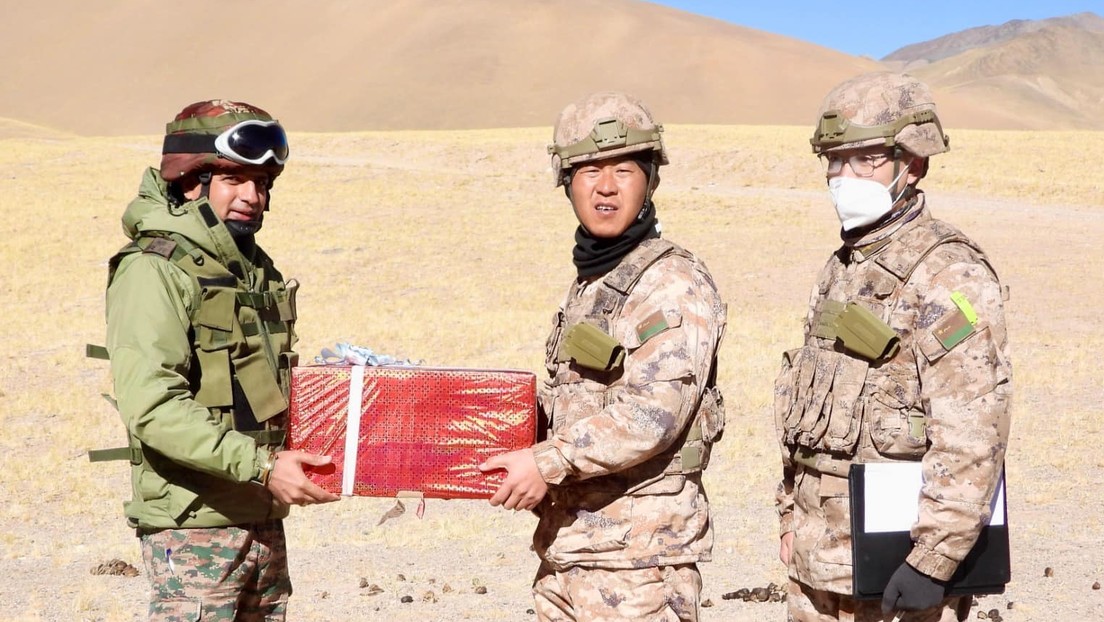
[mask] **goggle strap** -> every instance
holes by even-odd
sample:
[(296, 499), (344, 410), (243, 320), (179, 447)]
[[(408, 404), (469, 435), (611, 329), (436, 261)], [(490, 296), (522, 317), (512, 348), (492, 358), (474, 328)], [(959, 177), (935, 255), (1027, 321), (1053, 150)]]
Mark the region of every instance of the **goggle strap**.
[[(162, 154), (177, 153), (200, 154), (218, 154), (227, 157), (218, 151), (216, 144), (217, 136), (209, 134), (174, 134), (164, 136)], [(273, 154), (264, 160), (273, 159), (278, 163), (283, 164)]]
[(206, 134), (171, 134), (164, 137), (162, 154), (177, 153), (216, 153), (215, 145), (216, 135)]

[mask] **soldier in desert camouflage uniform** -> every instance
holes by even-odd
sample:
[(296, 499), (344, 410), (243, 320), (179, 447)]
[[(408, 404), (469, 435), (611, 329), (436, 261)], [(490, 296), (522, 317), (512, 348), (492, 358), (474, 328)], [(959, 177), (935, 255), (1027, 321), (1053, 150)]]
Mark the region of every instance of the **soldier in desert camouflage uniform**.
[[(775, 410), (785, 469), (776, 500), (781, 522), (780, 558), (789, 568), (789, 619), (795, 621), (832, 620), (880, 620), (899, 610), (909, 622), (965, 620), (971, 598), (946, 597), (946, 583), (975, 542), (990, 513), (990, 502), (1001, 475), (1008, 436), (1011, 374), (1003, 304), (1006, 297), (993, 268), (978, 246), (953, 226), (932, 217), (917, 183), (928, 171), (928, 158), (949, 148), (928, 87), (905, 74), (872, 73), (843, 82), (826, 96), (811, 143), (825, 164), (830, 191), (842, 225), (843, 246), (828, 260), (812, 292), (803, 348), (787, 352), (776, 386)], [(914, 548), (889, 581), (882, 602), (853, 600), (847, 474), (850, 462), (921, 461), (924, 482), (912, 535)]]
[(147, 169), (137, 197), (123, 215), (123, 229), (132, 241), (111, 260), (107, 296), (107, 343), (119, 411), (128, 430), (129, 448), (92, 453), (93, 460), (120, 457), (131, 462), (133, 498), (124, 505), (128, 524), (137, 531), (151, 588), (150, 620), (283, 620), (291, 591), (282, 521), (292, 504), (322, 503), (339, 499), (306, 479), (304, 465), (324, 465), (329, 458), (282, 449), (290, 367), (294, 365), (295, 282), (286, 282), (254, 239), (269, 205), (270, 191), (289, 154), (284, 129), (262, 109), (239, 102), (212, 100), (188, 105), (168, 124), (160, 169)]
[(661, 237), (651, 196), (659, 182), (658, 167), (668, 162), (659, 127), (641, 102), (622, 93), (596, 93), (566, 107), (557, 121), (551, 151), (557, 186), (563, 185), (579, 222), (573, 258), (578, 274), (555, 318), (545, 357), (548, 375), (540, 394), (541, 407), (551, 426), (546, 438), (532, 448), (491, 458), (482, 468), (505, 468), (510, 473), (490, 503), (510, 509), (534, 509), (540, 517), (533, 544), (542, 561), (533, 586), (539, 620), (697, 620), (701, 585), (697, 563), (710, 560), (713, 536), (708, 503), (701, 477), (712, 446), (723, 430), (723, 407), (715, 381), (717, 352), (726, 324), (726, 308), (707, 269), (694, 255)]

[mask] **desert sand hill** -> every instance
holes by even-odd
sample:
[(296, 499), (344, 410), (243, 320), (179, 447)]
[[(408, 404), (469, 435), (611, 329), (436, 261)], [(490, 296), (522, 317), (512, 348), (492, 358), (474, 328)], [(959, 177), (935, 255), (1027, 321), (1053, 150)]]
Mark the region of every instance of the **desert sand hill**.
[[(883, 65), (804, 42), (636, 0), (398, 0), (387, 2), (267, 0), (194, 0), (184, 5), (146, 0), (119, 0), (108, 3), (44, 0), (9, 4), (0, 23), (0, 118), (83, 135), (155, 134), (187, 102), (219, 96), (261, 103), (296, 131), (549, 126), (563, 104), (591, 90), (614, 87), (641, 95), (666, 123), (809, 125), (822, 95), (840, 79)], [(997, 35), (966, 32), (952, 46), (941, 39), (931, 44), (949, 56), (915, 71), (933, 82), (946, 126), (956, 128), (1017, 129), (1102, 129), (1104, 122), (1096, 113), (1104, 90), (1104, 29), (1083, 27), (1084, 15), (1005, 28)]]
[(144, 0), (119, 0), (108, 4), (58, 0), (10, 4), (0, 25), (0, 84), (0, 116), (86, 135), (156, 133), (185, 102), (218, 96), (261, 102), (291, 127), (301, 131), (416, 128), (427, 129), (549, 125), (563, 104), (594, 88), (620, 88), (647, 99), (659, 117), (668, 123), (808, 124), (823, 93), (841, 78), (879, 66), (874, 60), (854, 57), (814, 45), (635, 0), (405, 0), (390, 2), (263, 0), (195, 0), (184, 5)]
[[(1104, 98), (1104, 19), (1092, 13), (1082, 13), (1074, 16), (1029, 22), (1019, 20), (1002, 25), (972, 29), (898, 50), (884, 59), (903, 64), (906, 70), (925, 80), (940, 93), (952, 96), (940, 107), (948, 116), (983, 119), (977, 127), (997, 129), (1016, 123), (1026, 129), (1104, 129), (1104, 119), (1099, 115)], [(988, 113), (988, 119), (978, 113)]]

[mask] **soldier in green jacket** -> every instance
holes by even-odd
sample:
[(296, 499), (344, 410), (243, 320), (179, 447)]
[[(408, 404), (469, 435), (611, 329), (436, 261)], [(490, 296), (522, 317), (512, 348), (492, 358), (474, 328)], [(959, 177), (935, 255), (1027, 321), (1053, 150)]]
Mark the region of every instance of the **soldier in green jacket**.
[(296, 362), (294, 329), (296, 280), (286, 282), (254, 239), (269, 205), (271, 187), (289, 155), (285, 130), (262, 109), (242, 103), (214, 99), (189, 105), (168, 124), (160, 169), (148, 169), (121, 222), (131, 242), (111, 259), (107, 295), (107, 344), (118, 407), (128, 432), (133, 498), (124, 505), (128, 523), (137, 530), (151, 587), (150, 620), (283, 620), (291, 589), (282, 521), (291, 506), (335, 501), (340, 498), (319, 488), (304, 475), (304, 467), (326, 465), (330, 458), (283, 449), (290, 369)]

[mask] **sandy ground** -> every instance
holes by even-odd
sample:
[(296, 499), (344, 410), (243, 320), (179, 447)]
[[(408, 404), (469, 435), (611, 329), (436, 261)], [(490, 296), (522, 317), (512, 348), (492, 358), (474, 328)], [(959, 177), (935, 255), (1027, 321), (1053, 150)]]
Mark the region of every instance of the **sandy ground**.
[[(338, 336), (361, 334), (398, 356), (441, 352), (440, 362), (473, 366), (503, 364), (536, 370), (549, 314), (565, 286), (571, 214), (548, 181), (542, 131), (510, 134), (305, 135), (297, 168), (282, 176), (263, 242), (287, 273), (334, 280), (354, 294), (388, 303), (367, 313), (320, 298), (320, 286), (302, 293), (302, 352), (309, 356)], [(121, 242), (117, 216), (159, 140), (22, 143), (0, 152), (3, 250), (18, 269), (0, 269), (4, 321), (0, 327), (0, 621), (144, 620), (147, 587), (136, 540), (123, 523), (121, 501), (130, 494), (126, 468), (120, 463), (88, 465), (84, 451), (121, 442), (119, 419), (96, 395), (111, 388), (104, 365), (80, 357), (85, 342), (101, 340), (104, 260)], [(1060, 136), (965, 135), (928, 181), (933, 210), (980, 240), (1013, 292), (1009, 312), (1016, 384), (1008, 472), (1013, 578), (1005, 594), (980, 598), (979, 610), (998, 609), (1007, 621), (1104, 621), (1104, 591), (1091, 588), (1104, 578), (1104, 502), (1097, 491), (1104, 468), (1100, 320), (1104, 217), (1099, 193), (1072, 205), (1061, 193), (1083, 187), (1097, 158), (1049, 149)], [(722, 599), (725, 592), (783, 582), (772, 504), (778, 460), (768, 400), (779, 354), (799, 339), (801, 309), (816, 271), (835, 244), (832, 218), (805, 144), (807, 130), (672, 128), (673, 163), (657, 198), (669, 236), (704, 256), (731, 306), (721, 371), (729, 422), (706, 478), (717, 529), (713, 561), (702, 565), (706, 622), (784, 620), (783, 605)], [(286, 523), (294, 588), (290, 620), (531, 620), (529, 586), (538, 562), (528, 546), (534, 517), (496, 510), (479, 501), (428, 501), (421, 519), (410, 503), (404, 516), (377, 525), (394, 500), (351, 498), (332, 505), (297, 509)], [(92, 575), (89, 570), (116, 557), (139, 568), (137, 577)], [(401, 247), (361, 249), (389, 226), (402, 226)], [(500, 221), (524, 222), (525, 228), (499, 236), (493, 249), (479, 236)], [(511, 288), (487, 287), (471, 274), (508, 270)], [(50, 219), (51, 235), (43, 235), (44, 198), (73, 217)], [(488, 267), (476, 262), (490, 251), (525, 259)], [(479, 305), (498, 313), (491, 328), (480, 326)], [(1012, 186), (1040, 196), (988, 197)], [(1026, 161), (1040, 171), (1009, 172), (1010, 163)], [(552, 284), (532, 278), (538, 269), (556, 273)], [(491, 210), (460, 209), (488, 197)], [(1021, 147), (1036, 155), (1025, 160), (1006, 156)], [(513, 287), (525, 288), (531, 300), (515, 300)], [(971, 158), (979, 169), (956, 174)], [(436, 255), (418, 256), (428, 245)]]
[[(333, 505), (296, 509), (287, 524), (294, 589), (289, 620), (532, 620), (528, 588), (538, 561), (527, 545), (534, 521), (531, 515), (497, 511), (478, 501), (427, 500), (423, 518), (418, 518), (410, 501), (405, 514), (378, 526), (377, 521), (395, 502), (387, 499), (350, 498)], [(1061, 438), (1039, 445), (1034, 424), (1015, 424), (1009, 459), (1009, 500), (1014, 579), (1004, 594), (982, 597), (971, 618), (995, 608), (1007, 621), (1104, 620), (1104, 592), (1091, 589), (1094, 582), (1104, 580), (1100, 543), (1103, 534), (1101, 498), (1091, 491), (1068, 493), (1077, 482), (1095, 482), (1101, 471), (1099, 461), (1089, 463), (1089, 471), (1072, 473), (1069, 463), (1023, 453), (1021, 448), (1038, 447), (1043, 453), (1072, 447)], [(142, 568), (137, 543), (122, 525), (120, 510), (65, 508), (61, 499), (46, 499), (42, 512), (27, 512), (24, 524), (3, 526), (32, 536), (20, 550), (4, 549), (0, 561), (0, 620), (143, 620), (147, 587), (144, 572), (133, 578), (89, 575), (92, 567), (116, 557)], [(730, 411), (729, 432), (707, 476), (716, 526), (715, 561), (701, 565), (704, 581), (702, 620), (744, 622), (784, 619), (784, 605), (723, 599), (726, 592), (784, 582), (784, 572), (777, 561), (772, 480), (754, 475), (746, 482), (741, 474), (763, 472), (763, 461), (774, 461), (768, 422), (737, 408)], [(1005, 200), (959, 200), (953, 212), (974, 218), (1028, 212), (1024, 205)], [(122, 467), (107, 467), (98, 472), (117, 500), (128, 492)], [(1017, 401), (1017, 412), (1049, 409), (1029, 393)], [(1072, 443), (1089, 445), (1101, 438), (1098, 424)], [(1100, 213), (1079, 224), (1098, 232), (1104, 227)], [(1014, 327), (1026, 331), (1025, 320)]]

